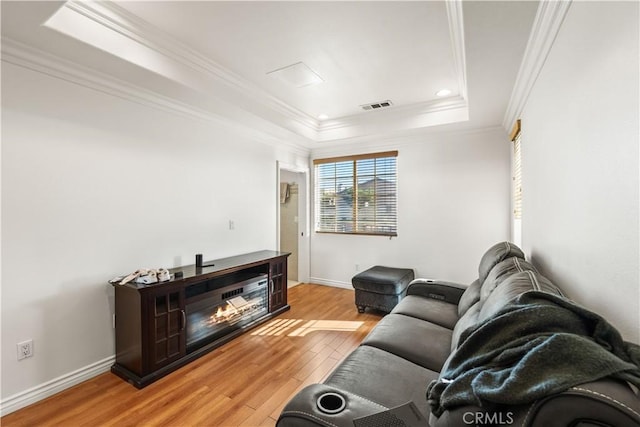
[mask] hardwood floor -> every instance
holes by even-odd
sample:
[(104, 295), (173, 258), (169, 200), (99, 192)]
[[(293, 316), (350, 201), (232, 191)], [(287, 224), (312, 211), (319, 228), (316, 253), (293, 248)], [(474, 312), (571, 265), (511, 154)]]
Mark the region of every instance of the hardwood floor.
[(349, 290), (309, 284), (302, 284), (288, 290), (291, 310), (254, 329), (143, 389), (139, 390), (110, 373), (103, 374), (33, 405), (2, 417), (0, 423), (3, 427), (20, 426), (195, 426), (230, 427), (273, 426), (286, 402), (299, 390), (309, 384), (322, 381), (342, 359), (356, 347), (382, 317), (373, 313), (358, 314), (354, 304), (354, 293)]

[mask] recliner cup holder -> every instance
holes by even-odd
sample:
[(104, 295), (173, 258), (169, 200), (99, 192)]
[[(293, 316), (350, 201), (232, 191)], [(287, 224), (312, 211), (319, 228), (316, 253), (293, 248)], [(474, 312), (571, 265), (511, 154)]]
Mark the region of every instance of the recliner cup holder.
[(337, 393), (331, 392), (327, 392), (319, 396), (316, 403), (319, 410), (327, 414), (336, 414), (341, 412), (345, 409), (346, 405), (346, 401), (344, 397)]

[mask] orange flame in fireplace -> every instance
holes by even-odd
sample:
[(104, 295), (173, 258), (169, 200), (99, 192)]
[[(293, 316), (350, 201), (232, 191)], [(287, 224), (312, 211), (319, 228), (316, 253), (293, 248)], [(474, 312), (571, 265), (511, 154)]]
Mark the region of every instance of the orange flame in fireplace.
[(231, 304), (227, 303), (224, 307), (220, 306), (217, 310), (215, 314), (210, 317), (210, 323), (216, 323), (214, 324), (221, 323), (227, 321), (236, 316), (240, 314), (237, 309), (234, 308)]
[(235, 306), (228, 301), (225, 306), (219, 306), (214, 314), (210, 316), (207, 322), (208, 325), (214, 325), (219, 324), (225, 322), (231, 321), (246, 313), (252, 312), (258, 309), (260, 307), (254, 302), (249, 303), (239, 307), (233, 307)]

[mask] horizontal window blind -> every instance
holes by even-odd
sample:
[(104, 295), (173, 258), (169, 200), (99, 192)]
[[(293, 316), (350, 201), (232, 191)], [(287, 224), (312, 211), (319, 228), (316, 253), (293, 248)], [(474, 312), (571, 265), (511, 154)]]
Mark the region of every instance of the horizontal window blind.
[(315, 232), (396, 236), (397, 232), (397, 171), (396, 167), (397, 151), (314, 160), (315, 176)]
[(521, 219), (522, 211), (522, 181), (521, 158), (521, 139), (520, 120), (517, 121), (511, 136), (514, 146), (514, 154), (513, 177), (514, 184), (513, 187), (513, 193), (514, 219)]

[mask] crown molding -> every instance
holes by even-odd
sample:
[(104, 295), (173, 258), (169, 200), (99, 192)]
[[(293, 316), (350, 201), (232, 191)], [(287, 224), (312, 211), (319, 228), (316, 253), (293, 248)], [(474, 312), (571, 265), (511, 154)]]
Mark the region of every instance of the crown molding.
[[(329, 134), (341, 128), (348, 132), (349, 127), (357, 128), (367, 121), (371, 120), (371, 116), (367, 114), (348, 116), (329, 121), (320, 121), (276, 98), (225, 67), (208, 58), (119, 6), (109, 1), (95, 2), (83, 2), (76, 0), (70, 0), (63, 6), (87, 18), (160, 54), (193, 71), (203, 74), (269, 110), (280, 115), (285, 120), (272, 120), (276, 124), (317, 142), (332, 139)], [(458, 105), (451, 105), (453, 99), (433, 101), (385, 111), (389, 116), (396, 117), (400, 115), (400, 111), (408, 117), (440, 112), (444, 109), (467, 108), (467, 92), (464, 35), (464, 26), (461, 0), (446, 1), (447, 12), (453, 55), (455, 72), (458, 80), (459, 96), (455, 101)]]
[(332, 131), (348, 128), (361, 125), (371, 120), (371, 116), (377, 115), (379, 121), (384, 121), (390, 119), (394, 119), (398, 116), (403, 116), (410, 117), (426, 115), (439, 112), (467, 108), (467, 103), (465, 99), (459, 96), (445, 98), (408, 105), (393, 107), (387, 110), (373, 110), (363, 114), (358, 114), (335, 119), (324, 122), (319, 126), (319, 132)]
[(499, 125), (480, 128), (458, 129), (443, 129), (431, 128), (427, 130), (422, 130), (401, 135), (387, 135), (370, 138), (359, 137), (337, 142), (332, 142), (316, 146), (311, 151), (310, 159), (325, 157), (335, 157), (345, 155), (350, 155), (365, 151), (383, 151), (399, 149), (417, 144), (422, 144), (427, 140), (437, 140), (441, 143), (444, 139), (451, 138), (473, 137), (477, 135), (490, 134), (503, 135), (505, 130)]
[(172, 60), (192, 70), (206, 75), (249, 98), (284, 116), (289, 120), (307, 128), (314, 132), (318, 130), (318, 121), (301, 111), (294, 108), (262, 90), (237, 74), (175, 39), (143, 20), (114, 3), (109, 1), (89, 2), (70, 0), (63, 6), (101, 25), (159, 53)]
[(529, 38), (512, 93), (505, 114), (502, 124), (503, 128), (509, 132), (515, 122), (522, 113), (532, 89), (545, 63), (571, 4), (571, 0), (566, 1), (541, 1), (535, 17), (531, 34)]
[(339, 119), (328, 121), (318, 136), (318, 143), (324, 144), (341, 141), (346, 142), (361, 139), (375, 139), (382, 135), (402, 135), (408, 132), (416, 132), (431, 129), (438, 126), (468, 121), (469, 115), (467, 102), (460, 97), (456, 97), (400, 107), (383, 111), (378, 110), (369, 112), (368, 114), (351, 116), (345, 119)]
[(265, 144), (278, 147), (284, 147), (301, 156), (308, 156), (310, 148), (252, 128), (247, 127), (228, 118), (140, 87), (93, 69), (5, 37), (2, 38), (2, 61), (100, 92), (168, 113), (183, 117), (214, 123), (244, 136)]
[(466, 103), (467, 99), (467, 90), (466, 67), (464, 24), (462, 4), (462, 0), (451, 0), (446, 2), (447, 15), (448, 19), (453, 53), (454, 66), (458, 81), (459, 95)]
[[(370, 135), (372, 131), (386, 133), (444, 124), (468, 119), (468, 110), (462, 0), (446, 1), (451, 44), (460, 95), (407, 106), (397, 106), (392, 109), (348, 116), (328, 121), (320, 121), (289, 105), (147, 22), (110, 1), (90, 2), (71, 0), (62, 5), (61, 12), (111, 32), (124, 42), (129, 41), (175, 65), (164, 71), (130, 59), (135, 63), (179, 83), (197, 90), (220, 88), (216, 92), (221, 100), (235, 106), (253, 118), (263, 120), (264, 124), (253, 130), (219, 111), (206, 111), (183, 101), (172, 99), (85, 67), (52, 59), (44, 52), (17, 55), (14, 48), (12, 61), (105, 92), (153, 107), (234, 127), (259, 139), (273, 145), (288, 145), (297, 150), (309, 150), (312, 142), (318, 143)], [(402, 123), (402, 129), (392, 122)], [(22, 52), (30, 50), (23, 45)]]

